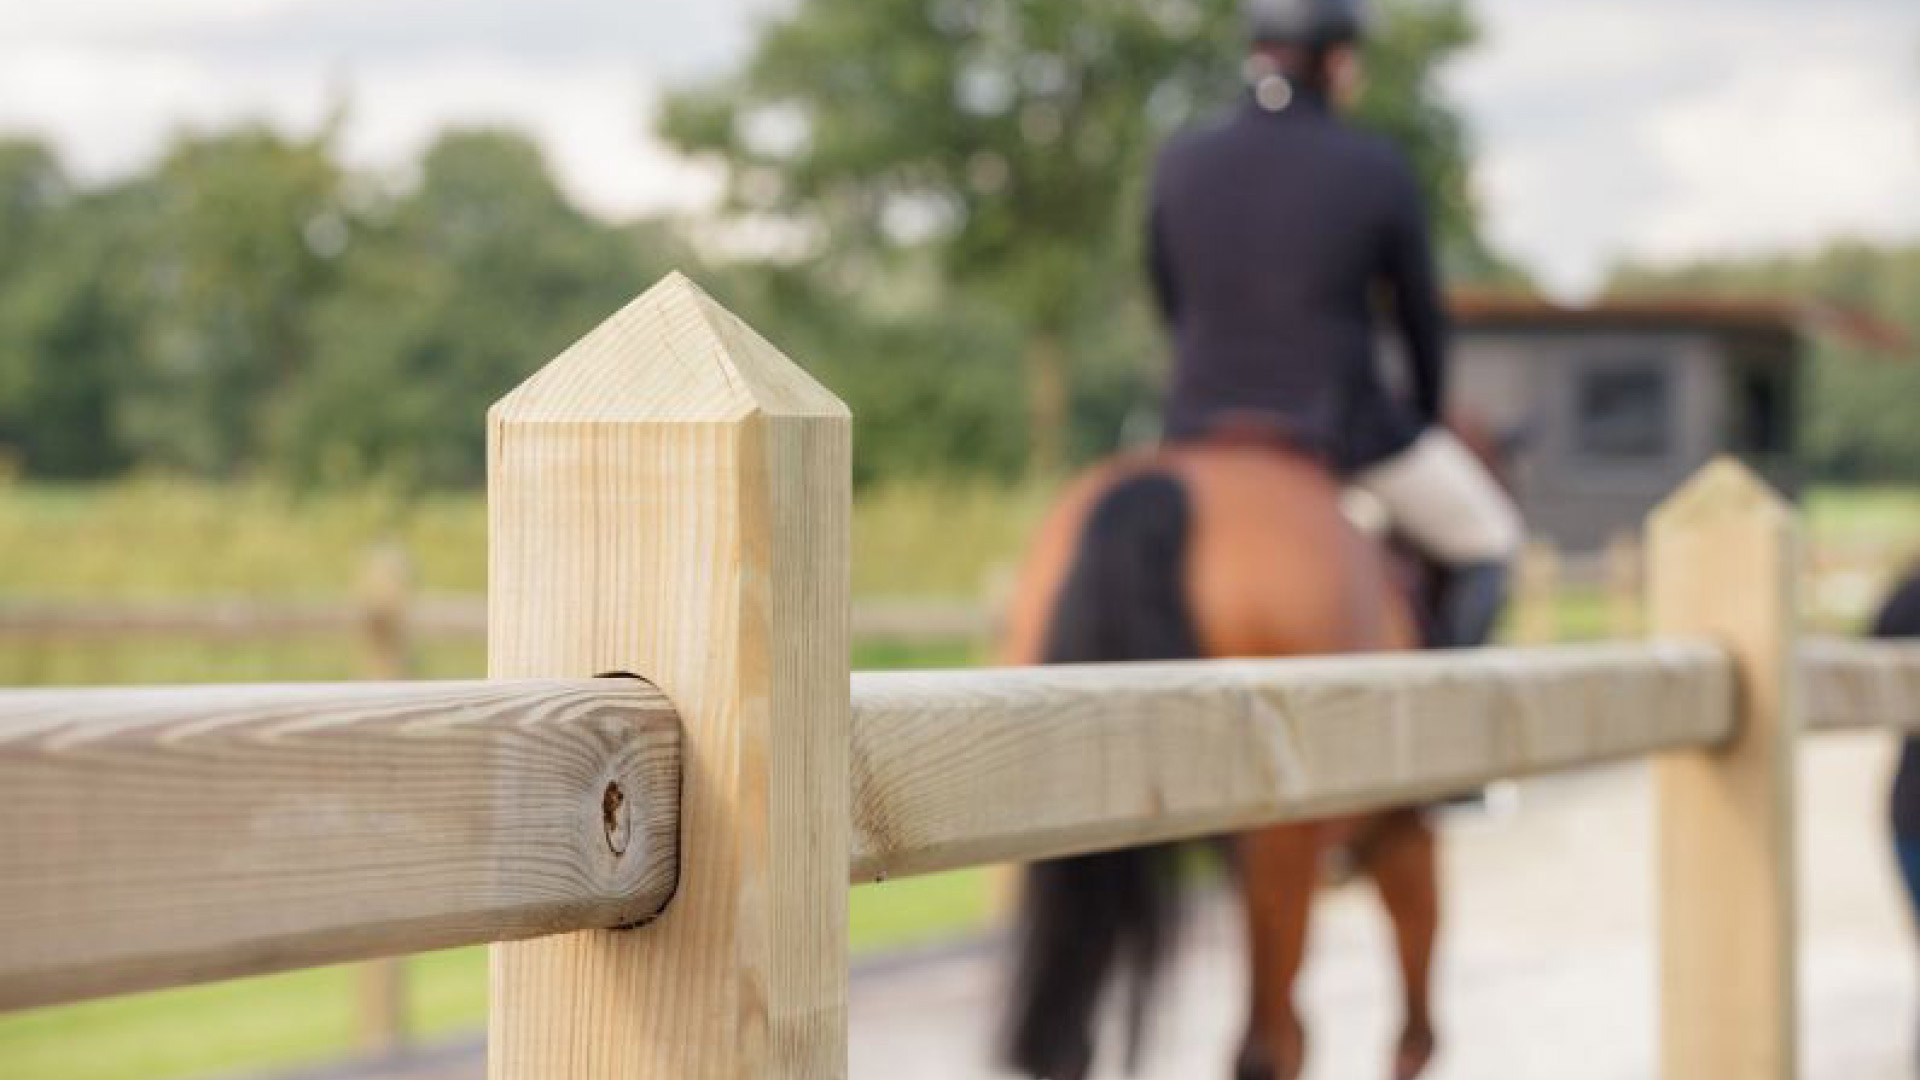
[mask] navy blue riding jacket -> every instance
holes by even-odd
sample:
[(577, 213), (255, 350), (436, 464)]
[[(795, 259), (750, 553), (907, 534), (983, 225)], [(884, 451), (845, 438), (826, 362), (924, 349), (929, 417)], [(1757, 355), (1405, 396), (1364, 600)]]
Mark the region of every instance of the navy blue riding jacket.
[[(1161, 151), (1153, 182), (1148, 242), (1151, 282), (1174, 341), (1175, 365), (1165, 420), (1168, 438), (1192, 438), (1227, 422), (1246, 421), (1277, 431), (1343, 472), (1354, 472), (1400, 452), (1440, 416), (1446, 328), (1423, 202), (1410, 166), (1387, 141), (1345, 125), (1314, 95), (1298, 93), (1283, 111), (1266, 111), (1249, 94), (1239, 109), (1215, 124), (1177, 136)], [(1406, 342), (1408, 396), (1389, 394), (1375, 358), (1376, 314), (1383, 301), (1391, 307)]]

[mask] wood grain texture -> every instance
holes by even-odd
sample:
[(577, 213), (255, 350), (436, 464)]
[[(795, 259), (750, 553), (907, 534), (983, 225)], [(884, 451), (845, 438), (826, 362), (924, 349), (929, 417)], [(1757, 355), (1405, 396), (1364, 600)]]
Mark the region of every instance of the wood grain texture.
[(1710, 750), (1665, 755), (1654, 767), (1658, 815), (1662, 1075), (1672, 1080), (1721, 1077), (1778, 1080), (1796, 1075), (1796, 927), (1793, 753), (1802, 713), (1795, 645), (1797, 530), (1790, 509), (1744, 466), (1723, 459), (1710, 465), (1656, 513), (1649, 528), (1650, 618), (1655, 633), (1709, 637), (1724, 644), (1735, 661), (1740, 693), (1739, 722), (1734, 739)]
[(495, 949), (489, 1069), (495, 1080), (831, 1078), (845, 1076), (850, 425), (845, 406), (677, 273), (629, 305), (495, 406), (490, 419), (490, 668), (496, 676), (634, 671), (658, 683), (679, 706), (686, 730), (682, 877), (676, 898), (659, 921), (641, 932), (570, 935)]
[[(0, 691), (0, 1009), (389, 954), (633, 922), (656, 913), (672, 890), (677, 835), (678, 739), (675, 715), (660, 694), (636, 680), (196, 687)], [(619, 783), (624, 852), (610, 850), (603, 812), (604, 793)]]
[(1026, 859), (1229, 831), (1289, 819), (1403, 804), (1499, 778), (1590, 764), (1664, 748), (1710, 744), (1729, 736), (1733, 710), (1731, 673), (1724, 656), (1710, 646), (1673, 643), (1288, 659), (1054, 666), (984, 671), (857, 674), (854, 678), (854, 881), (864, 881), (1011, 859)]
[(1807, 728), (1821, 731), (1877, 728), (1920, 733), (1920, 643), (1895, 641), (1864, 641), (1833, 639), (1814, 639), (1803, 642), (1799, 652), (1806, 703)]

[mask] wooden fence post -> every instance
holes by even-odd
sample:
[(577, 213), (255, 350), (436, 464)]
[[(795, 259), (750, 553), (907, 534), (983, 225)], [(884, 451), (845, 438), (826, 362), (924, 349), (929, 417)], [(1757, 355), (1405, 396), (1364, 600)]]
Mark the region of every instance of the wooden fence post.
[(677, 895), (656, 923), (632, 930), (573, 934), (494, 947), (489, 1068), (493, 1080), (732, 1080), (840, 1078), (846, 1074), (846, 911), (849, 865), (849, 587), (850, 419), (843, 404), (684, 277), (673, 273), (496, 404), (489, 417), (490, 673), (497, 677), (628, 672), (655, 682), (675, 704), (685, 724), (681, 862)]
[(409, 620), (409, 608), (413, 586), (413, 567), (405, 548), (397, 542), (384, 542), (369, 549), (363, 560), (356, 589), (364, 654), (363, 671), (366, 678), (381, 681), (398, 681), (413, 677)]
[(1645, 614), (1644, 610), (1645, 576), (1642, 545), (1636, 531), (1624, 530), (1612, 536), (1605, 550), (1605, 580), (1608, 632), (1611, 637), (1623, 640), (1644, 634)]
[(1542, 645), (1555, 643), (1559, 639), (1560, 565), (1558, 549), (1550, 542), (1535, 540), (1526, 543), (1521, 552), (1516, 587), (1512, 640), (1518, 645)]
[(1718, 1077), (1779, 1080), (1796, 1076), (1796, 922), (1793, 749), (1802, 714), (1795, 663), (1797, 526), (1792, 510), (1746, 467), (1726, 458), (1711, 464), (1655, 513), (1649, 527), (1650, 625), (1658, 635), (1713, 638), (1731, 651), (1736, 667), (1739, 713), (1735, 736), (1721, 748), (1665, 754), (1654, 766), (1658, 804), (1662, 1075), (1672, 1080)]
[[(406, 614), (412, 585), (412, 567), (405, 548), (396, 542), (385, 542), (369, 550), (364, 557), (355, 591), (360, 606), (364, 677), (380, 681), (399, 681), (412, 676)], [(388, 957), (361, 963), (356, 972), (359, 1050), (368, 1057), (388, 1057), (404, 1052), (408, 1044), (407, 977), (404, 957)]]

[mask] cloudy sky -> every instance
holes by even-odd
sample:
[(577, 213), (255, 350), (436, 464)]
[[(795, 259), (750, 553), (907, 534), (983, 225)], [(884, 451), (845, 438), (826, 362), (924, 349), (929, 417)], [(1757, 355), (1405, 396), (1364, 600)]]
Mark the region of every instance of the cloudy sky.
[[(1569, 296), (1591, 287), (1616, 257), (1675, 258), (1803, 243), (1839, 234), (1920, 237), (1920, 4), (1912, 0), (1475, 0), (1486, 40), (1450, 74), (1450, 87), (1471, 123), (1479, 153), (1476, 178), (1494, 238)], [(741, 56), (767, 0), (13, 0), (0, 6), (0, 130), (47, 136), (79, 175), (107, 178), (147, 162), (173, 130), (257, 118), (308, 131), (341, 99), (351, 103), (344, 150), (359, 165), (398, 169), (444, 124), (507, 121), (534, 132), (574, 195), (609, 216), (700, 203), (713, 191), (713, 176), (677, 160), (648, 138), (646, 118), (662, 87), (722, 70)]]

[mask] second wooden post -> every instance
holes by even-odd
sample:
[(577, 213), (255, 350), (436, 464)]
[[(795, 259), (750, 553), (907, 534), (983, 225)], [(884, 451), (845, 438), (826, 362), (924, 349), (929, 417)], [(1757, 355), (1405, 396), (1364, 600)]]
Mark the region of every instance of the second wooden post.
[(1669, 754), (1656, 763), (1661, 981), (1661, 1075), (1671, 1080), (1717, 1077), (1781, 1080), (1797, 1075), (1794, 745), (1802, 714), (1795, 663), (1797, 526), (1791, 509), (1754, 474), (1730, 459), (1710, 465), (1657, 512), (1649, 529), (1650, 624), (1656, 635), (1712, 638), (1729, 650), (1736, 668), (1739, 706), (1731, 739), (1713, 750)]
[(490, 673), (497, 677), (631, 673), (652, 681), (673, 700), (685, 724), (679, 891), (659, 921), (639, 929), (575, 934), (494, 947), (488, 1072), (496, 1080), (733, 1080), (841, 1078), (846, 1070), (849, 695), (848, 648), (850, 421), (844, 405), (685, 278), (673, 274), (614, 316), (496, 405), (489, 421)]
[[(412, 677), (407, 619), (413, 572), (405, 548), (390, 540), (366, 553), (356, 591), (360, 607), (365, 678), (381, 681), (399, 681)], [(357, 970), (360, 1052), (373, 1058), (404, 1053), (409, 1042), (407, 969), (405, 957), (393, 956), (365, 962)]]

